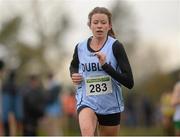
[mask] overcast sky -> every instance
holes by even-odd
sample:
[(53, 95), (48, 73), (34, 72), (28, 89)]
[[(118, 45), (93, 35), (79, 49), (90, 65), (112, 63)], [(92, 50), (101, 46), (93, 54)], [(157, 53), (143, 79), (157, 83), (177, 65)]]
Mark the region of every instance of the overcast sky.
[[(140, 37), (145, 41), (154, 41), (163, 43), (171, 43), (171, 45), (176, 45), (180, 44), (179, 36), (180, 38), (180, 0), (123, 0), (127, 2), (132, 9), (133, 13), (136, 17), (137, 27)], [(74, 25), (71, 29), (71, 33), (74, 37), (73, 39), (77, 40), (82, 38), (86, 38), (89, 34), (89, 30), (87, 26), (87, 17), (89, 12), (96, 6), (104, 6), (108, 8), (113, 6), (111, 5), (117, 0), (51, 0), (53, 4), (53, 2), (57, 1), (63, 1), (63, 5), (62, 5), (69, 14), (73, 21), (72, 21)], [(29, 2), (33, 0), (0, 0), (0, 21), (9, 16), (11, 16), (15, 13), (8, 9), (17, 9), (21, 12), (28, 12), (29, 8), (27, 7)], [(44, 10), (47, 10), (49, 7), (48, 3), (50, 3), (49, 0), (39, 0), (48, 4), (44, 4)], [(13, 5), (17, 7), (13, 8)]]

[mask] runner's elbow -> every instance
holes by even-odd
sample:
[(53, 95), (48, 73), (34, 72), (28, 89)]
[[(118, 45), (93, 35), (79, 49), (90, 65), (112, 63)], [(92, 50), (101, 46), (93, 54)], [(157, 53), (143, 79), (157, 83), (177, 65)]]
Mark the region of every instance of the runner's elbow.
[(132, 89), (134, 86), (134, 82), (135, 81), (131, 80), (128, 85), (127, 87), (128, 89)]

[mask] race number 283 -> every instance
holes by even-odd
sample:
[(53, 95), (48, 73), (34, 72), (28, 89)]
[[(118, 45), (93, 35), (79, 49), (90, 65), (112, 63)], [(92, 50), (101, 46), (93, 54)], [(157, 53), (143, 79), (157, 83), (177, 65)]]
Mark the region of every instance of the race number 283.
[(96, 85), (92, 84), (89, 85), (91, 89), (90, 88), (90, 93), (98, 92), (102, 92), (100, 91), (106, 92), (107, 91), (107, 87), (106, 83), (101, 83), (103, 84), (94, 84)]
[(94, 95), (107, 94), (112, 92), (112, 86), (111, 77), (107, 76), (100, 76), (98, 77), (90, 77), (86, 78), (86, 94), (89, 95)]

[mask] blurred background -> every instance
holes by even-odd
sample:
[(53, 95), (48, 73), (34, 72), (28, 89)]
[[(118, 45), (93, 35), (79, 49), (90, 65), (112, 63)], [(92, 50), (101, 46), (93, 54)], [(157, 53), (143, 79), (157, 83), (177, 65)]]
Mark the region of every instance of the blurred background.
[[(0, 0), (0, 64), (1, 68), (0, 73), (1, 80), (0, 119), (0, 135), (80, 135), (75, 108), (74, 88), (71, 81), (69, 73), (69, 66), (71, 61), (75, 46), (78, 42), (92, 35), (87, 25), (88, 17), (89, 12), (96, 6), (105, 7), (111, 11), (113, 16), (113, 28), (118, 39), (123, 43), (131, 64), (135, 81), (135, 87), (130, 91), (124, 87), (124, 92), (125, 110), (122, 115), (120, 135), (173, 135), (174, 133), (172, 122), (172, 117), (174, 111), (169, 102), (174, 85), (180, 78), (180, 0), (81, 0)], [(50, 132), (47, 128), (51, 128)], [(48, 102), (44, 103), (46, 99)]]

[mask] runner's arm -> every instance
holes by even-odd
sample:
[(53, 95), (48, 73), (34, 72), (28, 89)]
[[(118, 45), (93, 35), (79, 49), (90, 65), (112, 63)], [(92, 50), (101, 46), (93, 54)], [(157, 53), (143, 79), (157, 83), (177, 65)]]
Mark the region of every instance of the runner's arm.
[(73, 56), (73, 58), (70, 65), (69, 69), (70, 71), (70, 75), (72, 75), (74, 73), (78, 73), (79, 65), (78, 51), (78, 45), (76, 45)]
[(116, 41), (113, 45), (113, 53), (117, 61), (118, 65), (119, 69), (120, 67), (121, 72), (116, 71), (111, 65), (106, 63), (102, 66), (103, 70), (107, 73), (113, 78), (121, 84), (130, 89), (134, 86), (133, 74), (132, 73), (131, 67), (129, 63), (128, 58), (126, 54), (125, 50), (122, 44), (118, 41)]

